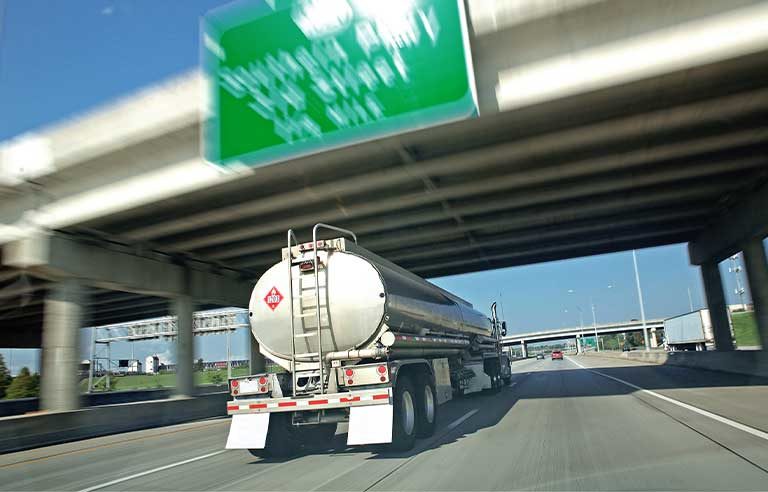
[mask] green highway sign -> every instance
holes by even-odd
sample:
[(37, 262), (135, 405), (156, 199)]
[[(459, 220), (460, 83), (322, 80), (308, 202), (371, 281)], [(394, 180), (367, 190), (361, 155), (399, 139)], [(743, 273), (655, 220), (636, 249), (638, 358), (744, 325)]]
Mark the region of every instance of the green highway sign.
[(203, 149), (206, 160), (224, 166), (258, 166), (382, 136), (476, 115), (477, 109), (463, 0), (256, 0), (236, 2), (208, 13), (202, 21), (202, 63), (208, 86), (208, 99), (203, 118)]

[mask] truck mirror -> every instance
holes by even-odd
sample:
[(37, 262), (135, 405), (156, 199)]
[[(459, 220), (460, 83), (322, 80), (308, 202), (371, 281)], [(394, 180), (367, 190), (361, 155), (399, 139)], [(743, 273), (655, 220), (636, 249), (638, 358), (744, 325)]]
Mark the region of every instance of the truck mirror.
[(504, 321), (502, 321), (502, 325), (501, 334), (502, 336), (506, 336), (507, 334), (507, 329), (506, 322)]

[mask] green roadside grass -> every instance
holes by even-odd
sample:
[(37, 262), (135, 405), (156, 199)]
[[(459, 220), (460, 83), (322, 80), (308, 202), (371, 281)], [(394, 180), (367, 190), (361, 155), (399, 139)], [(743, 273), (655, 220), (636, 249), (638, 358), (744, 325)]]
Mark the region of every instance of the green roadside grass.
[[(111, 375), (110, 387), (112, 391), (119, 391), (143, 389), (170, 388), (176, 385), (176, 373), (162, 373), (153, 375)], [(226, 369), (218, 369), (220, 370), (196, 371), (194, 375), (195, 384), (199, 386), (215, 384), (224, 384), (227, 380), (227, 373)], [(233, 367), (232, 372), (234, 377), (248, 375), (249, 367)], [(87, 378), (80, 381), (80, 388), (84, 393), (88, 388), (88, 382)], [(96, 389), (104, 390), (105, 380), (100, 380)]]
[(755, 346), (760, 344), (754, 312), (740, 312), (731, 314), (734, 334), (736, 345), (740, 347), (747, 346)]

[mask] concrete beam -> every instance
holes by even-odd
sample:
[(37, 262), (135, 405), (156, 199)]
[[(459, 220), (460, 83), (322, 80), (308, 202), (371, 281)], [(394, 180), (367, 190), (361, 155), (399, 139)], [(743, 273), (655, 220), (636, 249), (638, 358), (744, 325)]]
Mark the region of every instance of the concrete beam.
[(716, 218), (707, 229), (700, 233), (697, 238), (689, 244), (689, 252), (691, 263), (695, 265), (701, 265), (706, 262), (719, 262), (740, 251), (743, 243), (754, 237), (762, 238), (768, 236), (768, 184), (764, 184), (746, 195), (743, 199)]
[(761, 343), (764, 351), (768, 346), (768, 264), (762, 238), (759, 237), (748, 240), (743, 246), (744, 260), (756, 317), (757, 325)]
[(6, 265), (22, 269), (36, 276), (56, 280), (71, 278), (81, 279), (85, 283), (98, 287), (169, 298), (184, 295), (194, 298), (196, 302), (239, 307), (247, 306), (253, 285), (242, 272), (217, 269), (213, 265), (190, 261), (185, 264), (174, 263), (174, 259), (166, 255), (155, 253), (140, 253), (127, 247), (103, 241), (89, 241), (57, 233), (41, 233), (31, 237), (15, 241), (6, 245), (3, 260)]
[(78, 281), (70, 279), (53, 285), (45, 301), (45, 312), (43, 320), (41, 394), (41, 408), (46, 410), (61, 411), (76, 410), (80, 405), (80, 392), (78, 387), (79, 345), (79, 336), (84, 316), (85, 305), (83, 288)]
[(727, 309), (727, 304), (725, 299), (719, 267), (717, 262), (708, 262), (701, 265), (702, 278), (708, 307), (713, 328), (716, 349), (720, 351), (730, 351), (734, 349), (730, 328), (729, 315)]
[(173, 307), (174, 314), (177, 316), (177, 327), (178, 335), (176, 339), (176, 372), (177, 378), (176, 393), (180, 396), (192, 396), (194, 392), (194, 383), (193, 362), (194, 354), (193, 331), (193, 317), (194, 307), (192, 299), (188, 296), (181, 295), (174, 300)]

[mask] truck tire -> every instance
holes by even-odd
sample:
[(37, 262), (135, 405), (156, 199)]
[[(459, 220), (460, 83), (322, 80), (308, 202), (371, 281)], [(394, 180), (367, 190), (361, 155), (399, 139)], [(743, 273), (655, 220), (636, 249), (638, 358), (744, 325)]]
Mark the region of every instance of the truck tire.
[(416, 380), (416, 386), (415, 390), (416, 396), (416, 437), (422, 438), (427, 437), (431, 437), (435, 431), (438, 411), (437, 396), (435, 386), (432, 378), (427, 375), (420, 375)]
[(292, 423), (292, 416), (291, 412), (271, 413), (266, 441), (264, 449), (249, 449), (249, 452), (254, 456), (265, 458), (285, 458), (293, 456), (298, 450), (298, 434)]
[(413, 448), (415, 442), (417, 425), (416, 416), (416, 400), (414, 388), (410, 378), (407, 376), (400, 376), (397, 381), (394, 395), (394, 399), (392, 441), (390, 448), (395, 451), (407, 451)]
[(337, 423), (326, 423), (328, 424), (307, 425), (297, 430), (297, 431), (302, 443), (312, 447), (330, 447), (333, 441), (337, 428)]

